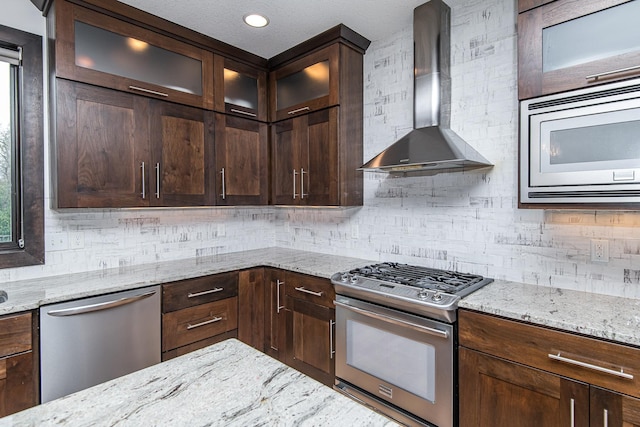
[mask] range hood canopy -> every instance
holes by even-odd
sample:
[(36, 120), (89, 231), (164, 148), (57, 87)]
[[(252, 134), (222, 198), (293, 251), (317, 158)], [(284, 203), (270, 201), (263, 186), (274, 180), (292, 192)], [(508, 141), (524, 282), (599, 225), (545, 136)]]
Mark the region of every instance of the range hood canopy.
[(450, 8), (441, 0), (432, 0), (414, 9), (414, 129), (399, 140), (358, 169), (388, 172), (400, 172), (425, 171), (443, 169), (469, 169), (493, 166), (492, 164), (449, 128), (451, 99), (450, 80)]

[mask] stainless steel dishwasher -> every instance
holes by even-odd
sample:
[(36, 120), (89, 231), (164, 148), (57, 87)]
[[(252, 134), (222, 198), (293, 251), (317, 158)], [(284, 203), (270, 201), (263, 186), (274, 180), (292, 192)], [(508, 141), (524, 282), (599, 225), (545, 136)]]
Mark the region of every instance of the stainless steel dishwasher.
[(43, 403), (132, 372), (160, 362), (161, 356), (161, 295), (160, 286), (155, 286), (44, 306), (40, 307), (41, 399)]

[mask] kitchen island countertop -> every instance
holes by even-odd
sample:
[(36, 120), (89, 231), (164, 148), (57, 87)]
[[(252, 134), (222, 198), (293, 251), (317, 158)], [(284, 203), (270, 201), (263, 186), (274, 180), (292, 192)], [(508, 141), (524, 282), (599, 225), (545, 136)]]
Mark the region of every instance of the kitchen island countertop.
[(70, 395), (0, 419), (0, 427), (45, 426), (254, 426), (379, 426), (392, 427), (398, 424), (274, 359), (234, 339), (225, 341)]

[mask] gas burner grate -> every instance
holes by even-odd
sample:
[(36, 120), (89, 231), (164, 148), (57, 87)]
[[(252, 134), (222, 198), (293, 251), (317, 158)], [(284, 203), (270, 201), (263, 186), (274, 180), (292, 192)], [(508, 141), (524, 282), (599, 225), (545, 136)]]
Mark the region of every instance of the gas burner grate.
[(482, 276), (451, 271), (430, 268), (390, 262), (371, 265), (351, 270), (349, 273), (360, 276), (399, 284), (427, 289), (438, 290), (448, 293), (455, 294), (483, 280)]

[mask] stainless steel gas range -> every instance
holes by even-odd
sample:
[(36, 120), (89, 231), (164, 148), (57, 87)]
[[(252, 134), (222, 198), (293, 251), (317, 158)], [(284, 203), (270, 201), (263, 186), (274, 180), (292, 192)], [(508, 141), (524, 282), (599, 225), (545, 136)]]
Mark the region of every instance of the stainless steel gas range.
[(336, 389), (407, 425), (450, 427), (457, 425), (457, 384), (456, 359), (457, 333), (456, 322), (458, 300), (494, 280), (482, 276), (396, 263), (380, 263), (332, 275), (331, 279), (336, 291)]

